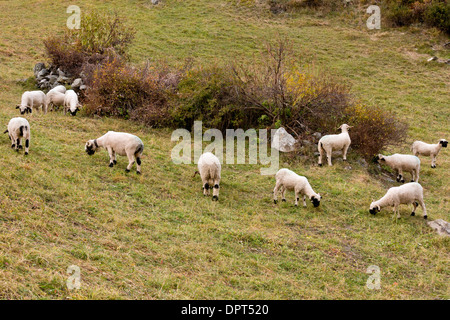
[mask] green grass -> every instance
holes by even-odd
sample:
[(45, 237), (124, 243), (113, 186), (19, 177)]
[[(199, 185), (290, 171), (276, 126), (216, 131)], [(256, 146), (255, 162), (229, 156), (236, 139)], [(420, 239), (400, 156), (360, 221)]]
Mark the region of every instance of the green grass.
[[(12, 151), (7, 135), (0, 136), (0, 299), (368, 299), (450, 299), (449, 239), (438, 236), (422, 220), (420, 208), (416, 217), (409, 217), (410, 208), (401, 207), (402, 219), (396, 220), (387, 208), (376, 216), (369, 215), (368, 207), (372, 199), (381, 197), (392, 184), (367, 171), (352, 151), (349, 159), (350, 171), (336, 158), (332, 168), (282, 158), (280, 164), (308, 177), (314, 189), (324, 195), (320, 207), (294, 208), (292, 192), (287, 194), (288, 202), (274, 206), (271, 195), (274, 185), (274, 176), (260, 176), (258, 165), (223, 165), (219, 203), (202, 197), (200, 177), (192, 178), (196, 165), (174, 165), (169, 158), (174, 144), (170, 140), (171, 130), (146, 128), (123, 120), (65, 116), (59, 111), (44, 116), (38, 113), (28, 116), (32, 132), (29, 157)], [(272, 16), (261, 8), (233, 5), (232, 1), (167, 1), (154, 8), (145, 1), (104, 1), (94, 4), (78, 0), (79, 7), (116, 8), (137, 30), (137, 37), (130, 51), (133, 63), (163, 59), (172, 65), (179, 65), (186, 57), (194, 57), (197, 63), (209, 63), (233, 58), (243, 60), (258, 59), (266, 40), (280, 35), (289, 38), (305, 63), (314, 63), (315, 67), (342, 76), (361, 99), (393, 111), (410, 124), (408, 144), (388, 151), (408, 153), (410, 142), (419, 139), (432, 142), (448, 135), (450, 73), (447, 65), (427, 64), (423, 56), (425, 44), (446, 41), (431, 30), (383, 30), (371, 33), (363, 27), (358, 16), (342, 19), (302, 14)], [(6, 125), (10, 118), (19, 114), (14, 108), (25, 88), (15, 81), (32, 76), (33, 64), (44, 59), (43, 37), (65, 27), (67, 1), (1, 1), (2, 29), (0, 36), (0, 123)], [(102, 151), (89, 158), (84, 151), (84, 143), (103, 134), (109, 130), (132, 132), (141, 137), (145, 145), (141, 176), (124, 171), (127, 161), (121, 156), (116, 167), (109, 169), (107, 152)], [(443, 148), (438, 157), (438, 169), (430, 169), (430, 159), (423, 157), (420, 181), (424, 188), (429, 219), (449, 219), (449, 151)], [(81, 289), (72, 292), (66, 288), (67, 269), (71, 264), (81, 267)], [(369, 275), (364, 272), (372, 264), (381, 268), (381, 290), (368, 290), (365, 285)], [(449, 57), (443, 50), (439, 55)]]

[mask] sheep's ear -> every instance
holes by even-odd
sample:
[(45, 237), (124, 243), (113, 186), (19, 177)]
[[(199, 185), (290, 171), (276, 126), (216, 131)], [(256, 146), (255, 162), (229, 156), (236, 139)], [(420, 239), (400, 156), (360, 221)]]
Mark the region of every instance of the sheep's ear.
[(381, 209), (379, 205), (377, 205), (377, 210), (380, 211), (381, 211)]
[(20, 106), (18, 105), (16, 105), (16, 109), (19, 109)]

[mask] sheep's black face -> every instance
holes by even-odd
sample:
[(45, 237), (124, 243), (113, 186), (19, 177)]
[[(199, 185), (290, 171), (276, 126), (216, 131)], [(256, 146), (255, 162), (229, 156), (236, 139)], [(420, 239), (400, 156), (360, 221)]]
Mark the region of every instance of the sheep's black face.
[(377, 211), (378, 212), (376, 208), (371, 209), (369, 210), (370, 214), (375, 215), (376, 215)]
[(378, 155), (374, 157), (372, 161), (374, 162), (372, 163), (379, 163), (380, 158), (379, 157)]
[(75, 112), (70, 111), (71, 116), (76, 116), (77, 110), (73, 111)]
[(90, 142), (88, 142), (85, 147), (85, 150), (88, 155), (93, 155), (95, 152), (96, 151), (94, 145), (89, 143)]
[(311, 203), (312, 202), (314, 207), (318, 207), (320, 204), (320, 199), (317, 199), (317, 198), (313, 196), (311, 199)]
[(448, 142), (449, 141), (440, 141), (440, 144), (443, 145), (441, 146), (445, 148), (446, 146), (447, 148)]

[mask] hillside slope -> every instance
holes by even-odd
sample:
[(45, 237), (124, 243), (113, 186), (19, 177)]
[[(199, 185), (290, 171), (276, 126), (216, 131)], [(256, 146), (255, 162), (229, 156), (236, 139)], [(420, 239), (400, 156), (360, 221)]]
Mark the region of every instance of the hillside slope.
[[(61, 111), (45, 115), (36, 113), (28, 117), (33, 130), (29, 157), (11, 150), (7, 134), (0, 137), (0, 299), (364, 299), (450, 299), (449, 240), (433, 233), (422, 218), (420, 209), (415, 217), (409, 217), (410, 208), (401, 207), (402, 220), (393, 219), (391, 210), (386, 209), (374, 217), (368, 213), (371, 200), (381, 197), (392, 184), (368, 172), (353, 152), (349, 157), (350, 171), (340, 160), (331, 168), (283, 160), (280, 164), (308, 177), (314, 189), (324, 195), (320, 207), (294, 208), (292, 192), (287, 195), (288, 203), (273, 205), (274, 176), (260, 176), (259, 165), (223, 165), (220, 202), (202, 197), (200, 178), (192, 178), (196, 165), (176, 165), (170, 160), (171, 130), (146, 128), (123, 120), (64, 116)], [(80, 8), (95, 7), (119, 10), (138, 31), (137, 38), (131, 49), (132, 61), (139, 64), (146, 59), (164, 59), (174, 66), (188, 56), (204, 63), (228, 58), (253, 59), (264, 47), (263, 42), (280, 34), (292, 40), (296, 51), (319, 68), (344, 77), (360, 98), (393, 111), (410, 124), (408, 144), (390, 151), (408, 153), (410, 143), (418, 139), (431, 142), (448, 135), (450, 113), (449, 96), (450, 72), (447, 65), (428, 64), (424, 62), (427, 44), (441, 40), (430, 31), (384, 30), (372, 32), (341, 20), (320, 18), (312, 15), (272, 16), (263, 9), (232, 5), (232, 1), (209, 0), (183, 1), (167, 0), (156, 8), (146, 4), (150, 1), (107, 1), (96, 5), (78, 1)], [(42, 40), (45, 35), (63, 30), (68, 14), (64, 13), (71, 1), (0, 1), (3, 31), (0, 35), (0, 124), (4, 125), (19, 112), (14, 109), (24, 89), (16, 80), (31, 77), (33, 64), (44, 59)], [(84, 142), (102, 135), (109, 130), (132, 132), (142, 138), (145, 145), (141, 176), (124, 171), (128, 160), (121, 156), (117, 167), (109, 168), (107, 152), (103, 151), (89, 158), (84, 151)], [(424, 188), (429, 219), (450, 219), (449, 193), (450, 151), (444, 148), (438, 156), (438, 169), (431, 169), (427, 158), (422, 159), (420, 181)], [(72, 265), (80, 266), (82, 288), (70, 291), (66, 288), (67, 268)], [(381, 290), (368, 290), (366, 269), (375, 264), (381, 269)]]

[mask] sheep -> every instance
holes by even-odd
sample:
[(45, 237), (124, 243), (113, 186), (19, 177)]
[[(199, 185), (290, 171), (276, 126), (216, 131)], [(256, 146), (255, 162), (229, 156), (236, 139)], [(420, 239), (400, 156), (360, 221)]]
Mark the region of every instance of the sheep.
[(381, 162), (384, 163), (393, 169), (397, 171), (397, 182), (405, 183), (403, 175), (403, 171), (410, 172), (412, 177), (411, 182), (419, 182), (420, 163), (420, 159), (416, 156), (412, 155), (398, 154), (394, 154), (390, 156), (385, 156), (379, 153), (374, 160), (377, 164)]
[(425, 156), (429, 156), (431, 155), (432, 160), (431, 164), (431, 168), (436, 168), (436, 158), (438, 154), (442, 147), (446, 148), (449, 142), (444, 139), (440, 139), (438, 143), (436, 144), (428, 144), (421, 141), (414, 141), (411, 147), (411, 150), (415, 156), (421, 155)]
[(423, 218), (427, 220), (427, 214), (425, 204), (423, 200), (423, 188), (419, 183), (415, 182), (411, 182), (405, 184), (401, 186), (395, 187), (390, 188), (382, 198), (376, 201), (373, 201), (370, 205), (369, 212), (374, 215), (378, 212), (384, 207), (392, 206), (394, 209), (394, 215), (397, 211), (397, 218), (400, 218), (400, 214), (398, 208), (400, 204), (413, 204), (413, 210), (410, 216), (415, 216), (415, 211), (419, 204), (423, 211)]
[(221, 176), (221, 165), (219, 159), (215, 155), (210, 152), (206, 152), (201, 155), (198, 161), (198, 171), (202, 180), (202, 184), (203, 192), (204, 196), (209, 196), (210, 192), (209, 191), (210, 188), (213, 188), (213, 194), (212, 201), (218, 201), (219, 197), (219, 192)]
[(22, 95), (20, 104), (16, 106), (16, 109), (20, 109), (19, 110), (22, 115), (26, 113), (32, 113), (33, 106), (34, 107), (44, 109), (45, 114), (47, 113), (47, 109), (46, 96), (44, 92), (39, 90), (35, 90), (37, 91), (25, 91)]
[(64, 104), (64, 99), (66, 90), (65, 86), (61, 85), (58, 85), (49, 91), (46, 95), (46, 102), (49, 107), (51, 104), (51, 111), (53, 111), (53, 107), (57, 107), (65, 105)]
[(327, 158), (329, 166), (332, 166), (331, 158), (332, 156), (332, 151), (343, 150), (343, 160), (346, 161), (347, 151), (351, 143), (351, 141), (348, 130), (353, 127), (346, 124), (343, 124), (338, 128), (342, 130), (341, 134), (326, 135), (321, 138), (318, 143), (319, 158), (318, 163), (319, 166), (322, 166), (322, 158), (325, 151)]
[(85, 150), (88, 155), (92, 155), (101, 147), (105, 148), (108, 152), (110, 158), (109, 167), (113, 167), (117, 163), (116, 158), (116, 154), (128, 157), (129, 163), (125, 171), (129, 173), (135, 161), (137, 165), (137, 174), (141, 174), (141, 158), (144, 147), (142, 140), (136, 136), (128, 133), (109, 131), (99, 138), (87, 141), (85, 146)]
[(7, 130), (3, 133), (8, 133), (12, 144), (10, 148), (15, 148), (16, 152), (23, 148), (22, 143), (23, 139), (25, 139), (25, 155), (28, 155), (29, 151), (29, 146), (31, 134), (30, 131), (30, 126), (28, 122), (25, 118), (19, 117), (15, 117), (10, 120), (7, 126)]
[(284, 168), (278, 171), (275, 176), (276, 180), (276, 184), (273, 191), (274, 203), (277, 204), (277, 194), (280, 189), (282, 196), (282, 201), (285, 202), (285, 190), (294, 190), (295, 194), (295, 206), (298, 206), (299, 196), (303, 194), (303, 206), (306, 207), (306, 195), (313, 204), (314, 207), (318, 207), (320, 205), (321, 195), (314, 192), (308, 181), (306, 177), (300, 176), (294, 172), (288, 169)]
[(78, 96), (74, 90), (67, 90), (65, 94), (64, 101), (64, 113), (65, 115), (68, 110), (72, 116), (75, 116), (77, 112), (80, 108), (81, 106), (78, 101)]

